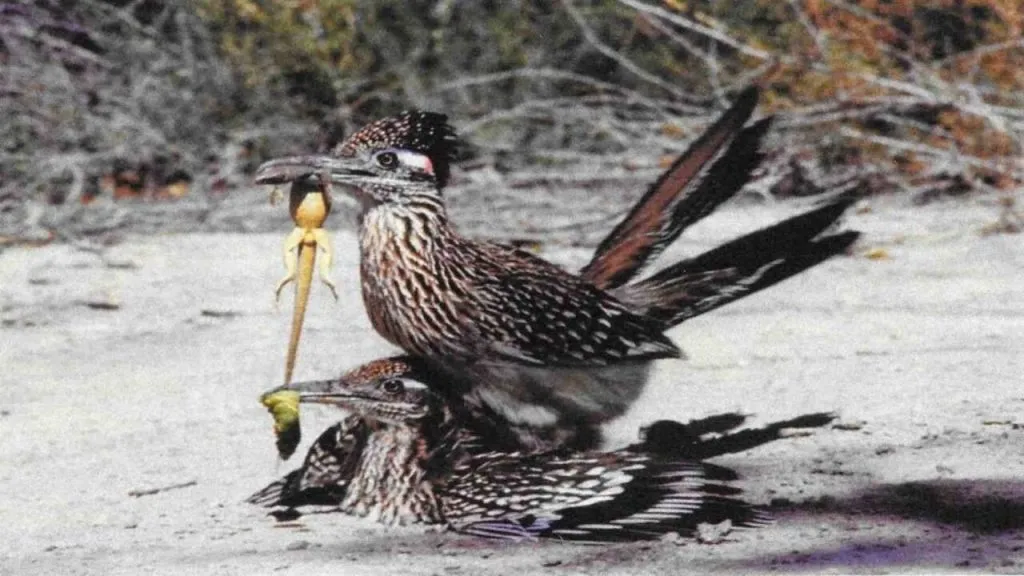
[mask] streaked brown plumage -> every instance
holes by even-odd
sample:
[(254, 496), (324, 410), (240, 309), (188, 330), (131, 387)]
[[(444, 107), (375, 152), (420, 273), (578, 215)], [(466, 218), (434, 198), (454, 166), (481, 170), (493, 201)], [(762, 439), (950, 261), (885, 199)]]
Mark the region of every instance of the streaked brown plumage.
[[(338, 405), (354, 415), (328, 430), (311, 448), (304, 466), (252, 496), (249, 501), (271, 507), (293, 507), (329, 503), (323, 496), (329, 494), (342, 512), (388, 523), (442, 524), (469, 535), (511, 539), (555, 538), (572, 541), (597, 542), (655, 539), (669, 532), (691, 535), (700, 523), (732, 522), (736, 527), (757, 526), (768, 522), (764, 513), (738, 499), (739, 490), (729, 484), (736, 476), (728, 469), (679, 458), (637, 451), (570, 453), (563, 451), (506, 452), (487, 449), (485, 440), (461, 425), (458, 406), (434, 393), (420, 378), (432, 378), (419, 361), (407, 359), (387, 359), (373, 362), (335, 380), (294, 384), (287, 389), (300, 391), (302, 401)], [(301, 483), (299, 477), (315, 481)]]
[(364, 303), (375, 329), (392, 343), (425, 360), (450, 386), (446, 393), (504, 423), (525, 447), (560, 446), (592, 447), (599, 424), (621, 413), (641, 394), (652, 360), (682, 355), (663, 332), (683, 320), (777, 282), (844, 250), (856, 237), (855, 232), (817, 238), (849, 205), (842, 201), (737, 240), (697, 258), (681, 262), (643, 281), (626, 283), (683, 230), (739, 190), (762, 158), (758, 148), (770, 122), (763, 120), (741, 129), (757, 103), (757, 89), (749, 89), (652, 188), (600, 247), (593, 261), (577, 276), (517, 248), (462, 238), (450, 225), (439, 190), (447, 180), (454, 135), (440, 114), (413, 112), (374, 122), (345, 141), (330, 157), (286, 158), (263, 165), (256, 181), (269, 184), (327, 171), (334, 183), (345, 185), (363, 205), (360, 226), (361, 270)]

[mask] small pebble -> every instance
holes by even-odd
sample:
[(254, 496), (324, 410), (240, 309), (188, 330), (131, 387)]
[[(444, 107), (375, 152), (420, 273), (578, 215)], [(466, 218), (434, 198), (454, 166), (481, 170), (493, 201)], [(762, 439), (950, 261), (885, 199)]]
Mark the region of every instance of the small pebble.
[(120, 304), (111, 300), (86, 300), (80, 301), (78, 303), (94, 310), (114, 311), (120, 309)]
[(729, 519), (717, 524), (705, 523), (698, 524), (696, 537), (697, 541), (703, 544), (716, 544), (721, 543), (732, 530), (732, 523)]
[(239, 316), (242, 314), (238, 311), (227, 309), (201, 309), (200, 314), (205, 317), (216, 318), (234, 318)]
[(663, 542), (670, 543), (678, 545), (684, 544), (684, 539), (678, 532), (672, 531), (674, 532), (669, 532), (663, 535), (660, 539)]
[(138, 269), (139, 265), (135, 262), (131, 260), (116, 260), (108, 259), (105, 263), (106, 267), (111, 269), (134, 270)]

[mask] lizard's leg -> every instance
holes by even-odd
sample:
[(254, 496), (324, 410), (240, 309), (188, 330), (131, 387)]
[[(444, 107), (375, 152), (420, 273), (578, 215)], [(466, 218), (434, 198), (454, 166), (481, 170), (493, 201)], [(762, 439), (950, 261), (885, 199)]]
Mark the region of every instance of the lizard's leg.
[(306, 232), (301, 228), (297, 227), (285, 238), (283, 249), (283, 254), (286, 270), (286, 274), (279, 282), (275, 291), (275, 300), (279, 300), (282, 289), (289, 283), (295, 280), (296, 274), (299, 247)]
[(338, 300), (338, 294), (335, 284), (330, 277), (330, 271), (332, 263), (333, 252), (329, 237), (325, 229), (319, 228), (311, 231), (315, 242), (320, 252), (319, 273), (321, 281), (330, 288), (335, 300)]

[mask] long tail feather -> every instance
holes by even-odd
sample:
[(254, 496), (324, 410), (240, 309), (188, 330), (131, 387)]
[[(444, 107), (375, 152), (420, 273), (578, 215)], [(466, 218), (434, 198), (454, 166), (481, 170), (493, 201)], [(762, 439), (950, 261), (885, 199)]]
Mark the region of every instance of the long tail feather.
[(769, 120), (763, 120), (742, 130), (757, 104), (760, 90), (751, 86), (740, 94), (731, 108), (698, 138), (652, 186), (630, 212), (599, 245), (594, 257), (581, 271), (581, 275), (600, 288), (611, 289), (626, 283), (680, 235), (685, 228), (708, 214), (738, 191), (749, 179), (751, 173), (761, 161), (760, 144), (769, 126)]
[(837, 254), (845, 252), (859, 236), (859, 232), (851, 231), (828, 236), (818, 236), (835, 222), (852, 203), (852, 199), (843, 199), (747, 235), (693, 258), (679, 262), (642, 281), (619, 289), (620, 296), (645, 315), (660, 320), (667, 329), (689, 319), (754, 293), (795, 275)]

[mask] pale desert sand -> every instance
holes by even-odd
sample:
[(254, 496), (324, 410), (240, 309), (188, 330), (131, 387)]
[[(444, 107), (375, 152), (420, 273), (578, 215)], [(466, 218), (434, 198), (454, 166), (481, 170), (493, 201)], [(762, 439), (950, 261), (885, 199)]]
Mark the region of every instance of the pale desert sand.
[[(0, 254), (0, 391), (0, 574), (645, 574), (795, 572), (1022, 572), (1024, 562), (1024, 237), (978, 234), (998, 213), (986, 199), (947, 201), (919, 208), (897, 199), (866, 201), (869, 212), (851, 215), (847, 224), (866, 233), (853, 257), (841, 257), (751, 298), (687, 323), (670, 333), (689, 354), (689, 361), (665, 361), (635, 410), (609, 427), (612, 446), (632, 441), (640, 424), (665, 416), (684, 420), (735, 410), (749, 412), (752, 425), (817, 411), (837, 410), (841, 425), (715, 460), (739, 470), (751, 501), (773, 505), (776, 526), (732, 534), (719, 545), (662, 542), (604, 547), (492, 543), (414, 529), (392, 530), (338, 515), (307, 515), (296, 524), (282, 525), (242, 500), (293, 464), (277, 464), (269, 417), (256, 400), (261, 391), (280, 382), (290, 315), (290, 295), (275, 309), (271, 290), (282, 274), (279, 245), (288, 228), (283, 211), (280, 235), (179, 235), (130, 237), (101, 256), (64, 245), (10, 249)], [(394, 351), (369, 328), (357, 290), (355, 241), (351, 233), (335, 233), (340, 303), (315, 287), (296, 378), (329, 377), (344, 368)], [(670, 255), (689, 254), (798, 210), (798, 204), (727, 207), (685, 236)], [(334, 416), (327, 410), (305, 411), (303, 448)], [(544, 256), (575, 267), (585, 261), (586, 250), (549, 247)], [(885, 248), (887, 259), (865, 258), (871, 248)]]

